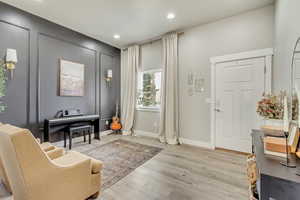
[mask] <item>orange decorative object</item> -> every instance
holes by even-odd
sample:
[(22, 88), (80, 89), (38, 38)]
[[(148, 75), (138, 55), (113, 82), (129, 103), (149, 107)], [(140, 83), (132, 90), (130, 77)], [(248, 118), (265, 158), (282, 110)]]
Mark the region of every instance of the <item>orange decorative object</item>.
[(116, 131), (117, 131), (121, 130), (122, 126), (120, 122), (120, 118), (118, 117), (119, 113), (118, 115), (119, 111), (119, 107), (117, 103), (116, 106), (116, 113), (114, 117), (112, 117), (112, 122), (110, 126), (111, 130)]
[(111, 130), (116, 131), (121, 129), (122, 127), (120, 121), (120, 119), (116, 116), (115, 115), (112, 119), (112, 122), (110, 126)]

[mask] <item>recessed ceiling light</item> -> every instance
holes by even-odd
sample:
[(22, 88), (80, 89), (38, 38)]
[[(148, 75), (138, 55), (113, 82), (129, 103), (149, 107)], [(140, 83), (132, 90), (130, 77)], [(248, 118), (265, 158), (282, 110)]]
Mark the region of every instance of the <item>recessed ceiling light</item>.
[(167, 19), (171, 19), (170, 20), (175, 18), (175, 14), (173, 13), (168, 13), (167, 15)]
[(44, 1), (42, 0), (32, 0), (39, 3), (42, 3)]
[(115, 39), (120, 39), (120, 35), (116, 34), (113, 36)]

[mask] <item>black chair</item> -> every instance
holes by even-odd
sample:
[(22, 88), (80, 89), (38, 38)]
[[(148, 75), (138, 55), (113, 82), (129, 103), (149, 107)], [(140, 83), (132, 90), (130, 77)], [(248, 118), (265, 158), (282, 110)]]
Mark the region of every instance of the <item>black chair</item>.
[(84, 142), (86, 142), (86, 134), (88, 134), (89, 138), (89, 144), (91, 144), (91, 140), (92, 126), (90, 125), (75, 125), (68, 127), (66, 131), (64, 133), (64, 147), (66, 147), (67, 139), (67, 134), (69, 137), (69, 149), (72, 149), (72, 142), (73, 134), (76, 133), (83, 133), (84, 138)]

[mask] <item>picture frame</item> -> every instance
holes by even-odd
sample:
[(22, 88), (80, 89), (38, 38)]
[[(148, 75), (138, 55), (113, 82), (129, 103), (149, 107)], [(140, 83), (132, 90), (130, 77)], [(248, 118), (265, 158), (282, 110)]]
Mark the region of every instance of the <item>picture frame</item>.
[(85, 68), (84, 64), (77, 63), (70, 61), (62, 59), (60, 59), (59, 62), (60, 67), (60, 71), (59, 76), (60, 76), (59, 83), (59, 96), (67, 96), (80, 97), (84, 96), (84, 88), (85, 84), (84, 75)]

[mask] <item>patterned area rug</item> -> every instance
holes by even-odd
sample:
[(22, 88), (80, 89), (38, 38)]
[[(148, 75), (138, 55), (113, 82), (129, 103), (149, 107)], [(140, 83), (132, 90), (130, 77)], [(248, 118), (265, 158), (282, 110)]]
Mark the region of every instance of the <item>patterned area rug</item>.
[(110, 187), (126, 176), (147, 161), (159, 153), (162, 149), (157, 147), (149, 146), (120, 139), (114, 141), (110, 142), (99, 147), (84, 151), (82, 153), (90, 156), (96, 159), (101, 160), (104, 164), (104, 168), (102, 172), (102, 191)]

